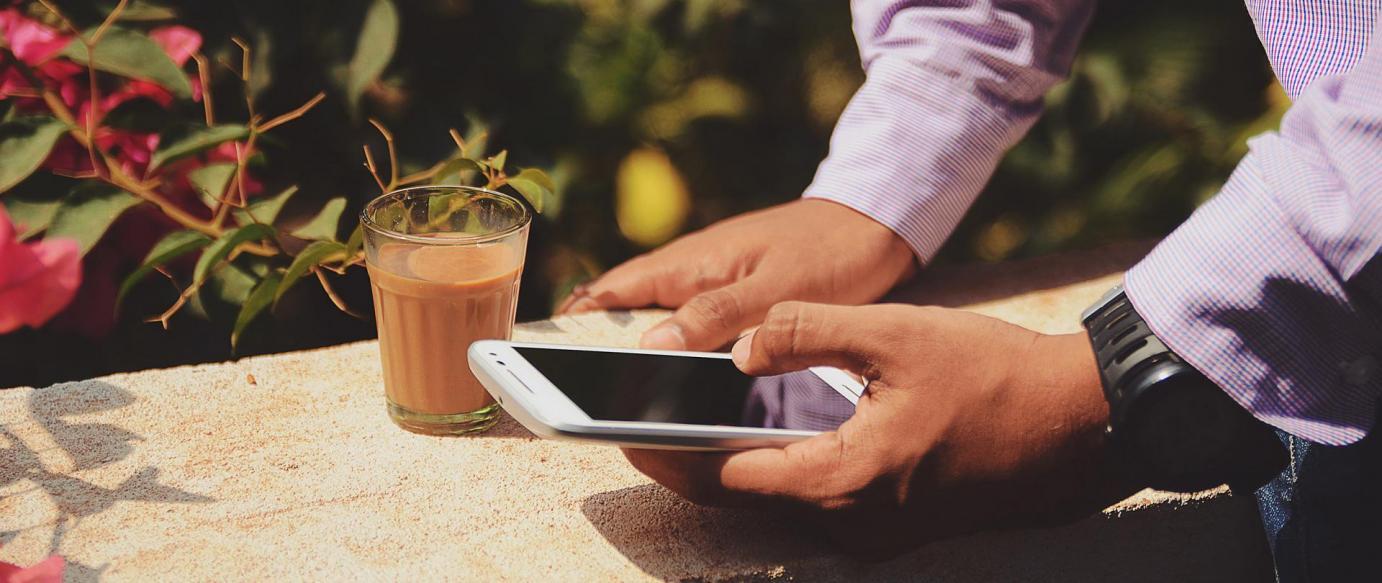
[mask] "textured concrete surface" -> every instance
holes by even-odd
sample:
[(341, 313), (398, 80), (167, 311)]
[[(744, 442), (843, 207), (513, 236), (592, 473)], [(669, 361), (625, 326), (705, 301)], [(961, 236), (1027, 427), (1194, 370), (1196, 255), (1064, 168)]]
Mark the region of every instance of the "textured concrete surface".
[[(537, 440), (508, 417), (486, 435), (460, 438), (422, 437), (395, 428), (385, 417), (377, 345), (367, 342), (312, 351), (112, 376), (38, 389), (0, 390), (0, 561), (31, 564), (56, 551), (70, 559), (69, 580), (201, 580), (350, 578), (444, 580), (491, 578), (518, 580), (794, 580), (1061, 581), (1268, 580), (1271, 571), (1252, 501), (1215, 492), (1180, 498), (1147, 491), (1086, 521), (1059, 529), (982, 534), (937, 544), (888, 562), (865, 564), (838, 555), (808, 530), (763, 513), (698, 508), (683, 502), (630, 469), (616, 449)], [(1075, 330), (1075, 316), (1146, 250), (1146, 245), (1132, 245), (1020, 263), (933, 270), (898, 298), (972, 309), (1047, 332)], [(518, 339), (630, 346), (661, 312), (642, 311), (567, 318), (521, 325)]]

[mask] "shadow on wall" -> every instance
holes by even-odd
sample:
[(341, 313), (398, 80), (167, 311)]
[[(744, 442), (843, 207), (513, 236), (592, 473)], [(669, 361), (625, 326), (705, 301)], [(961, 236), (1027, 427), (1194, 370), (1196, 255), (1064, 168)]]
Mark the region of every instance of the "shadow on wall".
[[(71, 461), (71, 472), (51, 470), (47, 450), (33, 448), (10, 427), (0, 424), (0, 437), (5, 441), (0, 450), (0, 490), (20, 481), (31, 482), (35, 487), (10, 493), (7, 498), (40, 490), (49, 497), (58, 514), (50, 520), (0, 533), (0, 544), (7, 543), (27, 530), (53, 524), (48, 553), (61, 555), (64, 536), (79, 527), (84, 519), (98, 514), (125, 500), (171, 503), (202, 503), (212, 501), (208, 497), (158, 484), (158, 467), (147, 466), (135, 472), (117, 486), (108, 489), (77, 477), (78, 473), (123, 460), (131, 454), (142, 437), (115, 425), (74, 421), (73, 417), (125, 407), (135, 402), (135, 397), (121, 387), (98, 381), (85, 383), (82, 391), (63, 391), (62, 385), (31, 391), (27, 406), (29, 419), (38, 425)], [(106, 566), (93, 567), (69, 561), (66, 570), (67, 580), (93, 580), (99, 578)]]
[(1150, 581), (1272, 581), (1272, 566), (1252, 498), (1218, 498), (1193, 507), (1146, 509), (1114, 517), (1101, 515), (1061, 528), (977, 534), (935, 544), (881, 564), (858, 562), (832, 552), (829, 543), (785, 517), (753, 511), (706, 508), (689, 504), (661, 486), (645, 485), (602, 493), (585, 499), (581, 509), (589, 521), (625, 557), (648, 574), (664, 580), (683, 580), (710, 575), (709, 579), (843, 581), (932, 581), (955, 582), (1006, 581)]

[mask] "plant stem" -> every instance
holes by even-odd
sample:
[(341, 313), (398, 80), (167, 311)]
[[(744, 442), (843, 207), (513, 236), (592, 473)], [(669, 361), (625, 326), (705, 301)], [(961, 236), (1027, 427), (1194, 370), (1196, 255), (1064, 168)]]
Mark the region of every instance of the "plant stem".
[(314, 266), (310, 269), (316, 276), (321, 286), (328, 297), (338, 309), (347, 314), (357, 318), (363, 319), (363, 316), (351, 310), (334, 290), (329, 283), (323, 271)]
[(387, 146), (390, 164), (390, 180), (388, 186), (389, 191), (397, 188), (399, 180), (398, 173), (399, 169), (396, 148), (393, 136), (377, 119), (369, 118), (369, 123), (375, 127), (383, 137)]
[(253, 124), (259, 133), (265, 133), (285, 123), (298, 119), (326, 98), (325, 92), (319, 92), (318, 94), (297, 108), (291, 111), (276, 117), (261, 125)]
[(199, 52), (195, 52), (192, 56), (198, 67), (198, 74), (202, 87), (202, 96), (205, 118), (205, 122), (208, 128), (215, 125), (213, 100), (211, 89), (211, 81), (209, 67), (206, 57)]

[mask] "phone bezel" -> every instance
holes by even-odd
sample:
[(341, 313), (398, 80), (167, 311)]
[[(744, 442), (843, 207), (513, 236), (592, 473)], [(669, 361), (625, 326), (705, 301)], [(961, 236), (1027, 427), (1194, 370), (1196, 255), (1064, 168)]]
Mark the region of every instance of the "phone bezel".
[[(737, 449), (782, 445), (817, 435), (817, 431), (701, 425), (674, 423), (597, 420), (587, 415), (544, 375), (513, 348), (522, 347), (575, 351), (673, 355), (696, 358), (730, 359), (729, 355), (722, 353), (669, 351), (492, 340), (472, 343), (467, 356), (471, 369), (486, 388), (513, 417), (534, 433), (545, 437), (592, 440), (620, 445), (677, 449)], [(845, 372), (829, 367), (818, 367), (811, 370), (848, 399), (856, 402), (864, 387)]]

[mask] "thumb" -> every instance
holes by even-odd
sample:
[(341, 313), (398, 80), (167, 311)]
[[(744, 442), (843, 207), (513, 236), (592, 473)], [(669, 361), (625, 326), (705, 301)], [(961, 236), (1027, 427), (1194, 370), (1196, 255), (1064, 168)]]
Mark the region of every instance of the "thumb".
[(873, 322), (878, 319), (877, 306), (853, 307), (797, 302), (784, 302), (771, 307), (758, 330), (737, 342), (732, 352), (734, 362), (744, 372), (757, 376), (780, 374), (801, 370), (814, 366), (833, 366), (857, 372), (869, 380), (876, 378), (879, 363), (889, 355), (875, 334), (885, 322)]
[(738, 336), (742, 330), (757, 323), (772, 302), (768, 291), (753, 276), (734, 283), (696, 295), (686, 302), (669, 318), (646, 332), (639, 343), (644, 348), (675, 350), (715, 350)]

